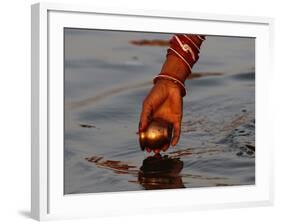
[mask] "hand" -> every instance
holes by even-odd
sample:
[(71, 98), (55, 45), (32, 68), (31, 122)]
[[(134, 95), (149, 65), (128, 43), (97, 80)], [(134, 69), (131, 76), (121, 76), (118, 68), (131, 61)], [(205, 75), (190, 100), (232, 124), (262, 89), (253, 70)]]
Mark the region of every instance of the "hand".
[[(173, 147), (177, 144), (180, 138), (181, 129), (182, 111), (182, 104), (183, 104), (180, 87), (176, 84), (169, 80), (163, 79), (159, 79), (153, 87), (143, 102), (142, 112), (140, 116), (139, 131), (144, 131), (148, 126), (150, 122), (153, 118), (160, 118), (167, 121), (173, 125), (173, 135), (171, 143)], [(161, 150), (166, 151), (169, 147), (169, 145), (165, 145)]]

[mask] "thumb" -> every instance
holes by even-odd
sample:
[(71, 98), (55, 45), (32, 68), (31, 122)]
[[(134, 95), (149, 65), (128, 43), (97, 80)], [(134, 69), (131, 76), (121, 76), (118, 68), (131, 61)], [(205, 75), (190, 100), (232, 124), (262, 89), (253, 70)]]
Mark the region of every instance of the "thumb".
[(172, 146), (175, 146), (178, 142), (180, 138), (181, 128), (181, 123), (182, 122), (178, 121), (174, 123), (173, 126), (173, 134), (172, 143), (171, 141)]
[(148, 103), (144, 103), (143, 106), (140, 118), (139, 127), (139, 131), (143, 131), (147, 128), (149, 123), (151, 119), (152, 113), (152, 106)]

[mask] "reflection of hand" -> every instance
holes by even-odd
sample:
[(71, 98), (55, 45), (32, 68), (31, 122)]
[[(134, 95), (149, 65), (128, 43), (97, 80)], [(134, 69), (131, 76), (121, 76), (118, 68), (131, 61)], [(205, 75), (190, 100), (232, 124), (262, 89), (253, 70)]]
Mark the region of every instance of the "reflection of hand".
[[(182, 111), (182, 101), (181, 90), (179, 86), (173, 82), (169, 80), (163, 79), (159, 79), (153, 87), (143, 102), (142, 112), (140, 116), (139, 131), (145, 131), (149, 124), (151, 120), (155, 118), (159, 118), (165, 120), (173, 125), (173, 137), (171, 143), (174, 147), (178, 143), (180, 136), (181, 129)], [(165, 145), (161, 150), (166, 151), (169, 147), (169, 145)]]

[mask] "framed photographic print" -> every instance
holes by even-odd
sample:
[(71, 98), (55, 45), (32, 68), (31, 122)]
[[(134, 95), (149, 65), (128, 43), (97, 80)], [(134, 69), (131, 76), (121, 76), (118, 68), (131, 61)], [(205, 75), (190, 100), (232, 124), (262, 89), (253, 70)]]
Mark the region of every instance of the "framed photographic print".
[(272, 148), (268, 128), (271, 108), (267, 106), (271, 73), (273, 20), (268, 18), (176, 12), (112, 9), (96, 9), (96, 7), (39, 3), (32, 6), (32, 192), (31, 207), (32, 217), (39, 220), (66, 218), (91, 217), (157, 212), (180, 211), (196, 209), (266, 205), (272, 204), (273, 199)]

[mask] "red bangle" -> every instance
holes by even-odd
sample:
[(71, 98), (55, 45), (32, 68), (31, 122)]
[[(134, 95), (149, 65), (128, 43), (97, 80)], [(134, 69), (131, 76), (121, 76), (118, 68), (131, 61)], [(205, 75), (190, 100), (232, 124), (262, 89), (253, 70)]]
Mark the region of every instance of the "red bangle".
[(197, 61), (199, 59), (200, 47), (202, 43), (205, 38), (203, 35), (183, 34), (176, 34), (171, 38), (169, 47), (167, 50), (167, 55), (172, 54), (180, 58), (190, 72), (191, 72), (193, 66)]
[(168, 74), (164, 73), (159, 73), (161, 74), (158, 74), (153, 80), (154, 85), (156, 83), (158, 79), (166, 79), (171, 81), (179, 86), (181, 90), (181, 96), (184, 97), (186, 95), (187, 91), (185, 86), (184, 83), (183, 83), (179, 80)]

